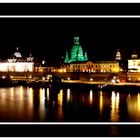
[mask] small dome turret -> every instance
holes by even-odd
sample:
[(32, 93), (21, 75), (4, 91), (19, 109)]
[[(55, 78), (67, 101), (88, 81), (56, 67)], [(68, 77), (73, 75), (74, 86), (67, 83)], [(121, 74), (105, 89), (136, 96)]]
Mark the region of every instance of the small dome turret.
[(20, 51), (19, 53), (19, 48), (18, 47), (16, 48), (17, 50), (14, 54), (15, 57), (20, 58), (22, 57)]

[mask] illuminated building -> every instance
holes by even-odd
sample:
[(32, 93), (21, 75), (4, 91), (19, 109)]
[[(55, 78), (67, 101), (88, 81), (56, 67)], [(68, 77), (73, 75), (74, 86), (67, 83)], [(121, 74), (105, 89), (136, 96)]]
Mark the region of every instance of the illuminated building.
[(66, 56), (64, 62), (65, 63), (69, 63), (83, 61), (81, 62), (86, 61), (88, 61), (87, 53), (86, 51), (83, 55), (83, 51), (82, 47), (79, 42), (79, 37), (74, 37), (74, 44), (71, 50), (70, 55), (70, 59), (69, 56), (68, 52), (66, 52)]
[(41, 73), (46, 72), (50, 72), (48, 73), (53, 72), (57, 72), (54, 67), (42, 66), (36, 66), (35, 68), (35, 72), (43, 72)]
[(118, 62), (116, 61), (98, 61), (94, 62), (90, 61), (86, 61), (88, 62), (83, 63), (85, 62), (81, 63), (83, 62), (77, 63), (72, 63), (68, 65), (65, 67), (67, 72), (88, 72), (90, 73), (95, 72), (93, 73), (98, 72), (105, 72), (103, 73), (108, 72), (116, 73), (120, 71), (120, 67)]
[(98, 72), (109, 72), (116, 73), (120, 71), (120, 69), (119, 62), (115, 61), (99, 61), (95, 62), (95, 71)]
[(1, 61), (0, 64), (0, 71), (3, 72), (32, 72), (34, 70), (34, 66), (33, 57), (30, 55), (29, 57), (25, 58), (24, 59), (19, 51), (19, 48), (17, 48), (17, 50), (12, 57), (6, 60)]
[(130, 59), (132, 60), (128, 60), (128, 71), (131, 72), (140, 72), (140, 59)]
[(131, 54), (131, 59), (128, 60), (128, 72), (140, 72), (140, 59), (138, 59), (138, 56), (134, 51), (132, 55)]
[(128, 60), (128, 68), (127, 79), (128, 81), (132, 81), (135, 82), (140, 81), (140, 59), (138, 59), (138, 54), (137, 56), (136, 52), (133, 52), (132, 56), (131, 54), (131, 59)]

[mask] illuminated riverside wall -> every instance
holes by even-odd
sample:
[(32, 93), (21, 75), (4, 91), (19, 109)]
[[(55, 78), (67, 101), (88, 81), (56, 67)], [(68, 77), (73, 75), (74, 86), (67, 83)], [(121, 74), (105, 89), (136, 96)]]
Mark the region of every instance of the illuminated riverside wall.
[(127, 79), (127, 73), (84, 73), (70, 72), (62, 73), (58, 72), (48, 73), (44, 72), (46, 73), (39, 72), (41, 73), (37, 72), (0, 72), (0, 77), (5, 76), (12, 76), (12, 78), (16, 76), (22, 79), (22, 80), (26, 80), (31, 78), (32, 79), (42, 79), (42, 77), (47, 77), (48, 74), (50, 74), (63, 78), (65, 80), (71, 79), (72, 80), (83, 80), (90, 81), (88, 80), (93, 79), (93, 81), (106, 81), (110, 80), (113, 76), (119, 76), (121, 82), (122, 81), (126, 81)]
[(114, 75), (115, 76), (119, 76), (120, 82), (124, 82), (127, 81), (127, 73), (86, 73), (78, 72), (80, 73), (74, 72), (69, 72), (65, 73), (53, 73), (53, 74), (63, 78), (64, 79), (68, 80), (69, 78), (73, 80), (83, 80), (88, 81), (92, 79), (94, 80), (92, 81), (108, 81), (112, 79)]
[(128, 72), (127, 75), (127, 80), (130, 82), (140, 82), (140, 72)]

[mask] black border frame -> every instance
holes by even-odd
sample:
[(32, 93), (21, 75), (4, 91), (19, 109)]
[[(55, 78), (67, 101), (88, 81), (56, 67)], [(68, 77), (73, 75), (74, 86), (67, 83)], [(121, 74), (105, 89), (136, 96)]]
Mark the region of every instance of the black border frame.
[[(36, 137), (76, 137), (74, 136), (83, 137), (106, 137), (110, 136), (112, 137), (116, 136), (121, 137), (119, 136), (131, 137), (140, 136), (140, 125), (123, 125), (119, 124), (113, 125), (102, 125), (104, 124), (98, 125), (88, 125), (80, 124), (76, 125), (54, 124), (47, 125), (49, 124), (29, 124), (31, 125), (23, 124), (14, 124), (16, 125), (10, 124), (0, 124), (0, 136), (3, 137)], [(140, 15), (140, 4), (136, 3), (135, 4), (129, 3), (91, 3), (86, 3), (88, 4), (82, 3), (30, 3), (1, 3), (0, 6), (0, 15), (11, 15), (9, 16), (16, 15), (105, 15)], [(112, 133), (108, 132), (110, 131), (108, 130), (113, 128), (119, 130), (120, 134)]]

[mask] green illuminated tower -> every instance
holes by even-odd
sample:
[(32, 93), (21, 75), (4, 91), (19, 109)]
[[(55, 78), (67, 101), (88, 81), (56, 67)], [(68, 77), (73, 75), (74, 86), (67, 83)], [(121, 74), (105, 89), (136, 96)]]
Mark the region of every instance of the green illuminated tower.
[(67, 63), (68, 63), (69, 59), (68, 52), (66, 50), (66, 56), (64, 62)]
[(71, 56), (69, 60), (68, 59), (68, 54), (66, 53), (65, 61), (63, 62), (68, 63), (82, 61), (87, 61), (88, 59), (86, 51), (84, 56), (83, 54), (83, 50), (82, 47), (79, 42), (79, 37), (74, 37), (74, 44), (71, 50), (70, 55)]

